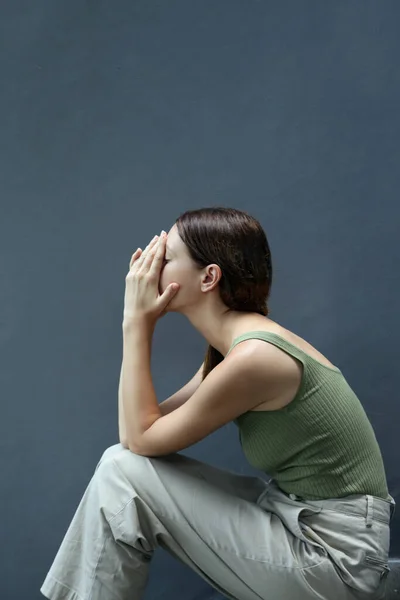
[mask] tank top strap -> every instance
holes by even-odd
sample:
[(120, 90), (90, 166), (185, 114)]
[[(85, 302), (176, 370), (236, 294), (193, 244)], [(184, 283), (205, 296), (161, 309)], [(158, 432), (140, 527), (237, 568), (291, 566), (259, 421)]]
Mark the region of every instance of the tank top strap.
[(311, 357), (302, 350), (284, 338), (272, 332), (260, 331), (251, 331), (243, 334), (234, 339), (228, 351), (226, 357), (234, 347), (241, 342), (250, 339), (258, 339), (266, 341), (278, 347), (290, 355), (297, 359), (304, 365), (306, 364)]

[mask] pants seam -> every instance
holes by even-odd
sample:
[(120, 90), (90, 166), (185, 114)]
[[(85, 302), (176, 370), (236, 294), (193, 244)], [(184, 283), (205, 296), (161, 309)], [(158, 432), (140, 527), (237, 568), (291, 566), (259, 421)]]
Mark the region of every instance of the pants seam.
[(104, 540), (100, 550), (98, 558), (94, 567), (90, 578), (91, 584), (88, 591), (88, 600), (92, 599), (92, 594), (95, 580), (96, 572), (101, 559), (103, 556), (105, 547), (107, 540), (107, 536)]
[[(289, 569), (304, 570), (310, 569), (316, 567), (320, 565), (326, 561), (331, 562), (328, 556), (324, 556), (321, 561), (312, 565), (306, 566), (298, 566), (294, 565), (288, 566), (280, 564), (275, 563), (270, 561), (259, 558), (255, 558), (237, 553), (230, 548), (225, 547), (217, 544), (214, 544), (208, 540), (206, 541), (208, 545), (215, 550), (223, 550), (228, 552), (242, 559), (267, 564), (275, 568)], [(170, 519), (181, 526), (185, 523), (168, 515), (163, 515), (166, 519)]]

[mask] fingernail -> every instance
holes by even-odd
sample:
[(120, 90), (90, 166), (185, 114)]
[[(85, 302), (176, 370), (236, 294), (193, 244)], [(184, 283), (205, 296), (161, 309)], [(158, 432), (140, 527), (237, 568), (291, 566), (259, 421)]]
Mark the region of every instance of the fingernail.
[(165, 234), (167, 233), (163, 230), (162, 230), (160, 235), (163, 236), (167, 235)]

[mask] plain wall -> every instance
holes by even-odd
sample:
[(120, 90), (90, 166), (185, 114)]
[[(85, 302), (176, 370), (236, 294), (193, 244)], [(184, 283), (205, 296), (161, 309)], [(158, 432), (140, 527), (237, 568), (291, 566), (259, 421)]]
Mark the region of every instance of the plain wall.
[[(261, 221), (271, 244), (275, 273), (271, 301), (272, 317), (308, 340), (340, 367), (365, 407), (381, 446), (392, 496), (400, 493), (398, 432), (400, 411), (398, 400), (399, 279), (400, 89), (399, 2), (356, 2), (208, 0), (201, 2), (147, 0), (106, 2), (68, 0), (0, 3), (0, 186), (0, 279), (1, 419), (0, 423), (1, 517), (0, 599), (9, 600), (40, 600), (39, 589), (104, 448), (117, 442), (117, 393), (122, 353), (121, 329), (125, 278), (132, 253), (162, 229), (168, 230), (183, 210), (220, 204), (246, 210)], [(207, 344), (182, 316), (173, 314), (158, 323), (153, 343), (152, 374), (159, 402), (183, 385), (200, 366)], [(154, 557), (146, 600), (170, 599), (206, 600), (214, 591), (187, 568), (160, 549)], [(196, 458), (241, 473), (261, 475), (245, 463), (233, 422), (184, 452)], [(400, 521), (397, 513), (393, 522), (392, 555), (400, 555)]]

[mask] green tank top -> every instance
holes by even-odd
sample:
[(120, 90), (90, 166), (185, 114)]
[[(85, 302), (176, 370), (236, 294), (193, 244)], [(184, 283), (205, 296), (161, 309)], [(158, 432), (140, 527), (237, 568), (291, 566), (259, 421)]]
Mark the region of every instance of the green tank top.
[(239, 429), (239, 440), (245, 456), (251, 465), (273, 477), (281, 489), (288, 494), (292, 493), (302, 498), (313, 500), (341, 497), (353, 494), (368, 494), (386, 499), (389, 495), (382, 456), (371, 424), (359, 400), (338, 368), (326, 366), (280, 336), (272, 332), (252, 331), (235, 338), (228, 352), (240, 342), (249, 339), (259, 339), (275, 345), (301, 362), (303, 366), (301, 383), (294, 400), (282, 409), (270, 411), (247, 411), (234, 420)]

